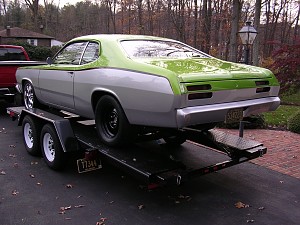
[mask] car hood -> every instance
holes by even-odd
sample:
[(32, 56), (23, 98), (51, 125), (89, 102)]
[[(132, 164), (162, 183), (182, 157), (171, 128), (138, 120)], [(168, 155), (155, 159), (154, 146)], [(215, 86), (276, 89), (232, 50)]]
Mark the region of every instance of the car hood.
[(228, 62), (224, 61), (214, 58), (190, 58), (188, 59), (177, 59), (143, 60), (144, 63), (167, 70), (177, 75), (179, 79), (183, 82), (193, 82), (209, 80), (209, 81), (218, 80), (226, 80), (230, 79), (235, 80), (245, 79), (266, 78), (272, 77), (272, 74), (269, 70), (257, 67), (241, 64)]

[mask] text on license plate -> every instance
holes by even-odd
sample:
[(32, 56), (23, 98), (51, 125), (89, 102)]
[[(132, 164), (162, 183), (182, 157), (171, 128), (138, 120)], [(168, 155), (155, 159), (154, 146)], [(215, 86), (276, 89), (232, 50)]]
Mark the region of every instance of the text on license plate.
[(225, 123), (232, 123), (241, 121), (243, 118), (243, 109), (241, 108), (237, 108), (239, 109), (231, 109), (228, 111), (225, 119)]
[(103, 168), (102, 167), (101, 161), (98, 157), (97, 159), (88, 160), (84, 159), (78, 159), (77, 162), (78, 172), (81, 173), (87, 172), (99, 169)]

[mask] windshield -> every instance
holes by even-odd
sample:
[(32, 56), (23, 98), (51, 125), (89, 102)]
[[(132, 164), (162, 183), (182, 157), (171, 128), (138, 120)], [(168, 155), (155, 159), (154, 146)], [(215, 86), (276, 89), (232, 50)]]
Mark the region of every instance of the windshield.
[(197, 57), (206, 58), (210, 56), (189, 46), (179, 42), (166, 41), (160, 40), (127, 40), (120, 43), (130, 58), (136, 57), (143, 58), (159, 58), (163, 57), (176, 58), (186, 58)]

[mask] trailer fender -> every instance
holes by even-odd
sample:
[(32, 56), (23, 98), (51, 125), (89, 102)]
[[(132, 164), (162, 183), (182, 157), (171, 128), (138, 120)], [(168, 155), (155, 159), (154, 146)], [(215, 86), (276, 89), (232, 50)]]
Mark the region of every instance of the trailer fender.
[(19, 115), (18, 125), (21, 126), (23, 120), (26, 115), (30, 115), (36, 122), (44, 124), (48, 123), (53, 124), (54, 127), (56, 131), (63, 150), (65, 152), (71, 152), (79, 150), (79, 145), (73, 131), (69, 120), (43, 110), (37, 109), (23, 109), (21, 112), (20, 117)]

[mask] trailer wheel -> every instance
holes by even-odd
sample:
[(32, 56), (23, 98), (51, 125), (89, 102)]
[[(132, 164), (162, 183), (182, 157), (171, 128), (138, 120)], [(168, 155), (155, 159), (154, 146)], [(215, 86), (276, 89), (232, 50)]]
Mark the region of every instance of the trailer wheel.
[(31, 116), (27, 115), (26, 115), (23, 120), (22, 125), (23, 135), (23, 139), (25, 147), (28, 153), (34, 156), (39, 156), (41, 152), (40, 150), (39, 135), (41, 130), (41, 126), (35, 121), (34, 120)]
[(26, 109), (31, 109), (38, 106), (38, 101), (35, 95), (33, 86), (30, 82), (26, 82), (23, 87), (23, 92), (24, 104)]
[(63, 151), (62, 147), (56, 132), (53, 126), (49, 124), (47, 124), (42, 128), (41, 135), (41, 143), (42, 153), (45, 161), (47, 165), (51, 168), (55, 170), (58, 170), (62, 168), (64, 164), (65, 159), (65, 155)]
[(119, 146), (130, 142), (131, 126), (128, 121), (126, 116), (122, 108), (116, 99), (108, 95), (104, 95), (106, 96), (101, 97), (97, 104), (95, 112), (95, 120), (98, 134), (101, 140), (106, 144), (110, 146)]

